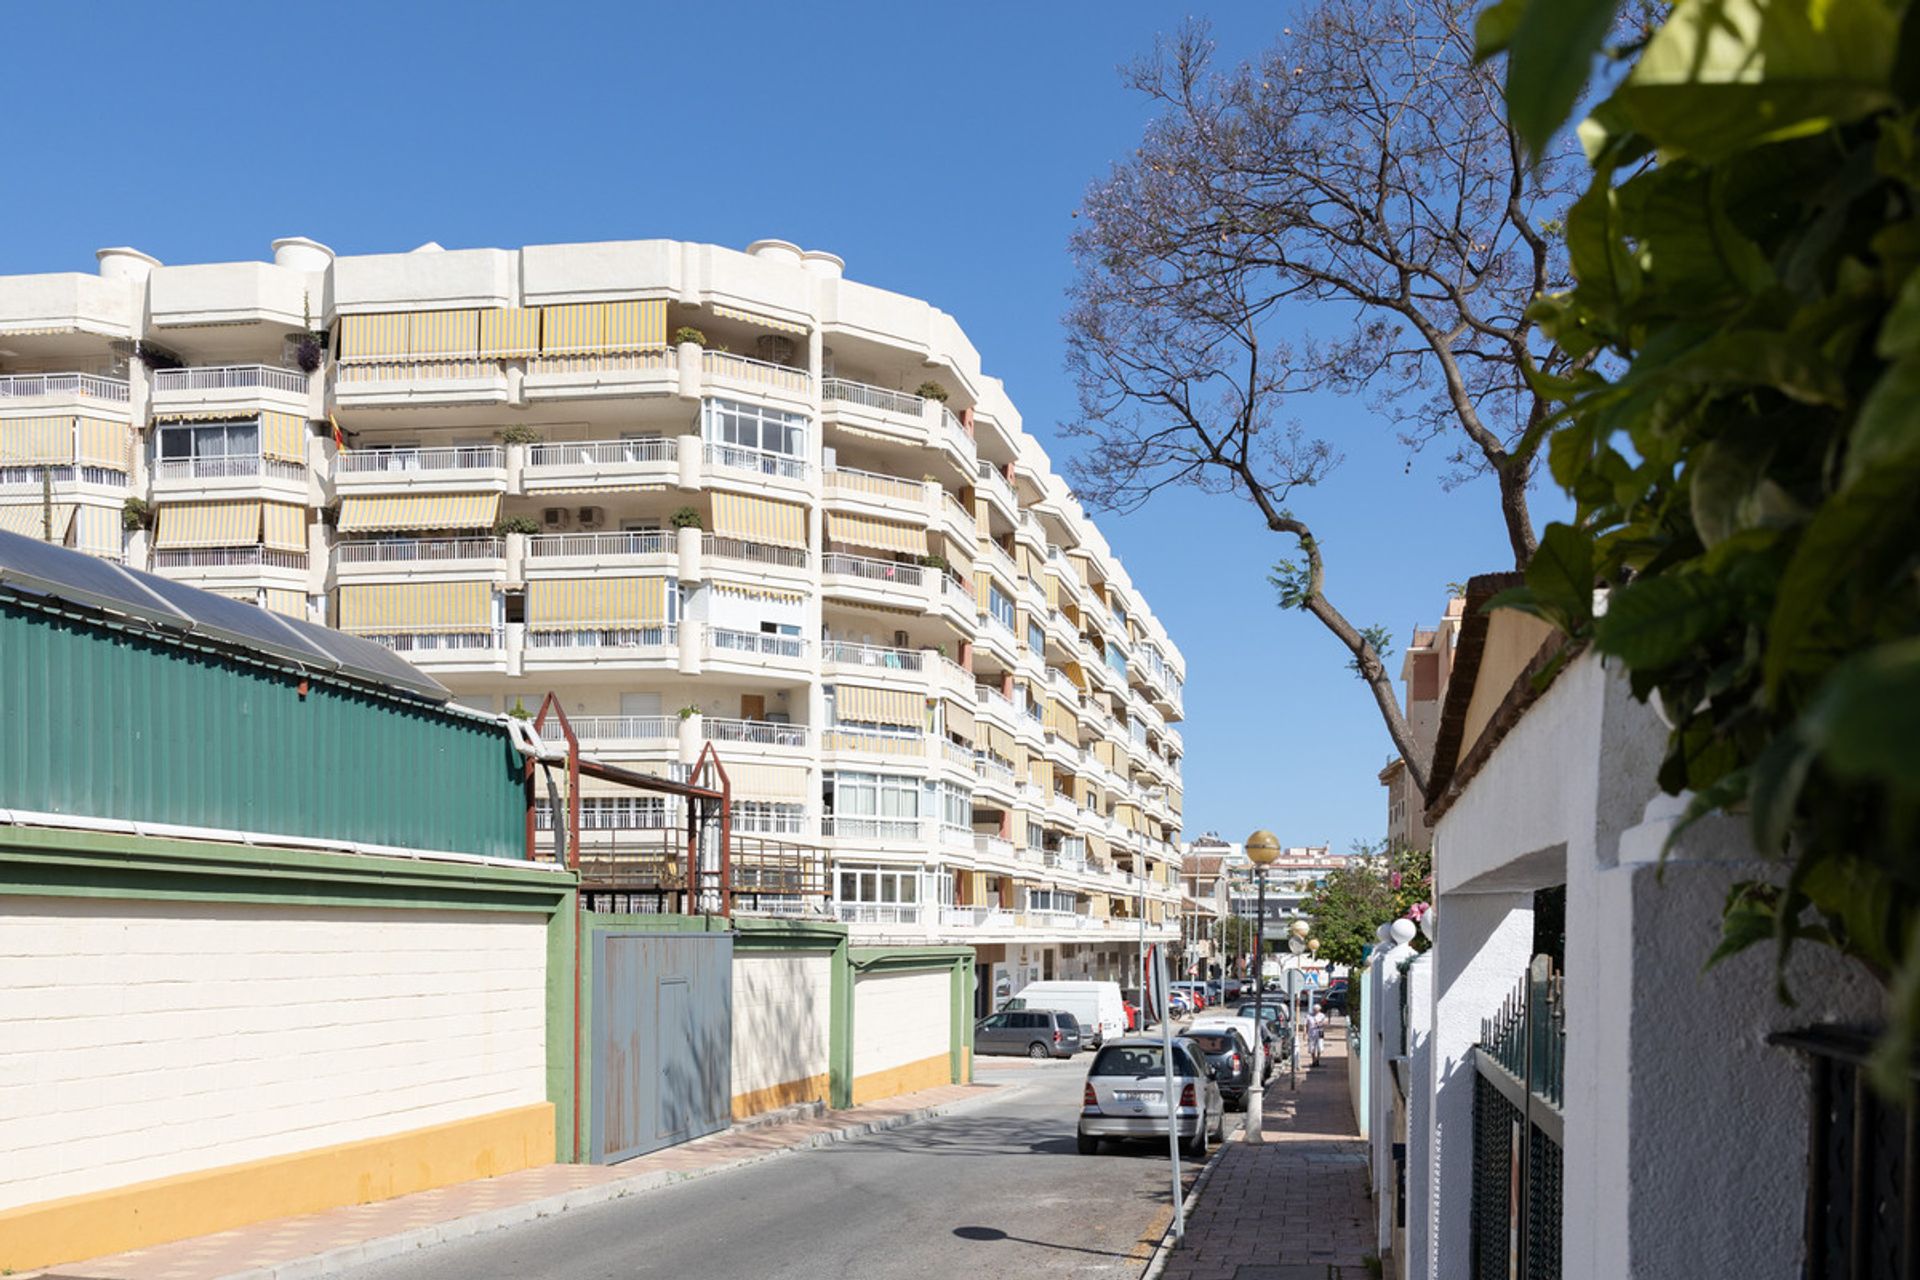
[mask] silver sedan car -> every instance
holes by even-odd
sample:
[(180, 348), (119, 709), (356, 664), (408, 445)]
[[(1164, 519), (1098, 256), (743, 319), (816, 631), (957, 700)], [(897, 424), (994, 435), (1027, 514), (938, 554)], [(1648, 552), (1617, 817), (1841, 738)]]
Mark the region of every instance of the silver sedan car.
[[(1105, 1139), (1166, 1138), (1169, 1130), (1164, 1050), (1160, 1038), (1135, 1036), (1109, 1041), (1097, 1054), (1087, 1075), (1078, 1130), (1078, 1150), (1083, 1154), (1095, 1154)], [(1179, 1092), (1175, 1104), (1179, 1139), (1187, 1155), (1204, 1158), (1210, 1142), (1223, 1138), (1225, 1106), (1205, 1055), (1186, 1037), (1173, 1039), (1173, 1086)]]

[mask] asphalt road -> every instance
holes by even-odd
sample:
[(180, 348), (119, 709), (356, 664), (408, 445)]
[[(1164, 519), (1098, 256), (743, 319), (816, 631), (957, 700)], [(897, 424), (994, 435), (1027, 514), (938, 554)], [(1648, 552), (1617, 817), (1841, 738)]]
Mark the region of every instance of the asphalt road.
[(1135, 1145), (1084, 1158), (1075, 1150), (1075, 1125), (1087, 1058), (1016, 1070), (981, 1067), (976, 1078), (1021, 1087), (1019, 1095), (967, 1112), (582, 1209), (345, 1273), (344, 1280), (607, 1280), (631, 1277), (780, 1277), (785, 1280), (937, 1280), (942, 1277), (1138, 1277), (1167, 1223), (1168, 1171), (1165, 1146)]

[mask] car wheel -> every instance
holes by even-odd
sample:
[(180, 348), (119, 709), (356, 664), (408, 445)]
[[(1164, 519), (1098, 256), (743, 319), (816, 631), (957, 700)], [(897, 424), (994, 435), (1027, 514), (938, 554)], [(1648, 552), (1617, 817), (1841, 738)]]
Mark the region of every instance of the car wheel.
[(1101, 1138), (1084, 1134), (1080, 1134), (1077, 1138), (1077, 1148), (1080, 1155), (1093, 1155), (1098, 1154), (1101, 1148)]
[(1185, 1154), (1195, 1160), (1204, 1160), (1207, 1156), (1209, 1144), (1206, 1120), (1204, 1114), (1193, 1138), (1183, 1140), (1181, 1144)]
[(1047, 1045), (1041, 1042), (1035, 1042), (1029, 1046), (1028, 1055), (1032, 1059), (1038, 1061), (1045, 1061), (1051, 1059), (1051, 1051)]

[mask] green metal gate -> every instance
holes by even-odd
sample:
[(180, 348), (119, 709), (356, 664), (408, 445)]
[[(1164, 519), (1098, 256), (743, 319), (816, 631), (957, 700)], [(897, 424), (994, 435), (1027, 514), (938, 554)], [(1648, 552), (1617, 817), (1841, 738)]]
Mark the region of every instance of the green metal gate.
[(1556, 1280), (1561, 1274), (1562, 1175), (1564, 1136), (1562, 1105), (1565, 1053), (1562, 977), (1553, 971), (1550, 957), (1541, 954), (1496, 1017), (1484, 1023), (1482, 1040), (1475, 1050), (1474, 1173), (1472, 1204), (1472, 1273), (1476, 1280)]
[(592, 934), (592, 1077), (588, 1157), (594, 1163), (615, 1163), (725, 1129), (731, 1121), (731, 1026), (732, 936), (722, 933), (673, 933), (611, 930)]

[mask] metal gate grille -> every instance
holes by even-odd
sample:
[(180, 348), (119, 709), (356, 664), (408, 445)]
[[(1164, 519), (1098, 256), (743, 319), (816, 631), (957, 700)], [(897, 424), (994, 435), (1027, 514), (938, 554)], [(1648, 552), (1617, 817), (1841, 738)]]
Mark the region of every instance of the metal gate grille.
[(1560, 979), (1547, 956), (1536, 956), (1528, 974), (1494, 1019), (1487, 1021), (1475, 1053), (1474, 1178), (1471, 1200), (1471, 1256), (1475, 1280), (1557, 1280), (1561, 1274), (1562, 1180), (1564, 1125), (1560, 1107), (1565, 1056), (1565, 1038)]

